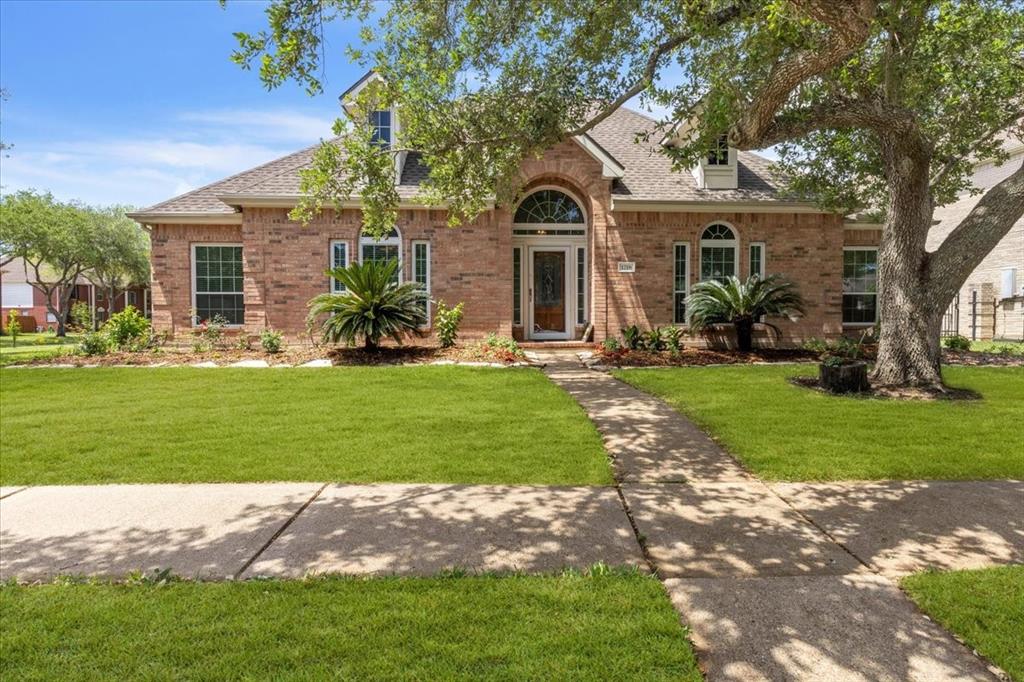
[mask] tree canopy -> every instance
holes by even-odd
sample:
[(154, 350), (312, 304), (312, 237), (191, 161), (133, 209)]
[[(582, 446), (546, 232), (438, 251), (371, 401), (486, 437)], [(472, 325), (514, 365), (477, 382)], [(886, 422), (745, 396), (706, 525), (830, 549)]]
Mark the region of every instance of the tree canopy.
[(691, 166), (726, 132), (739, 149), (778, 147), (793, 193), (837, 210), (886, 209), (888, 190), (878, 131), (899, 127), (935, 160), (930, 189), (940, 205), (969, 187), (972, 160), (1001, 157), (1000, 131), (1024, 132), (1024, 14), (1021, 3), (1005, 0), (936, 1), (722, 0), (452, 0), (395, 0), (384, 9), (369, 0), (274, 0), (267, 11), (269, 27), (256, 35), (240, 34), (235, 60), (246, 67), (258, 62), (260, 79), (270, 88), (292, 79), (319, 93), (324, 63), (321, 24), (338, 18), (362, 23), (361, 44), (348, 47), (348, 56), (377, 71), (384, 81), (365, 95), (401, 110), (402, 128), (390, 151), (371, 144), (363, 117), (339, 122), (338, 129), (354, 132), (341, 142), (324, 146), (305, 184), (311, 199), (298, 211), (300, 216), (358, 192), (368, 209), (367, 224), (375, 233), (389, 230), (397, 200), (385, 156), (407, 149), (420, 150), (431, 171), (427, 197), (450, 207), (453, 224), (474, 216), (494, 197), (508, 201), (518, 188), (519, 163), (572, 134), (584, 133), (635, 96), (669, 110), (661, 125), (666, 132), (678, 121), (691, 121), (696, 129), (686, 142), (667, 150), (680, 169)]

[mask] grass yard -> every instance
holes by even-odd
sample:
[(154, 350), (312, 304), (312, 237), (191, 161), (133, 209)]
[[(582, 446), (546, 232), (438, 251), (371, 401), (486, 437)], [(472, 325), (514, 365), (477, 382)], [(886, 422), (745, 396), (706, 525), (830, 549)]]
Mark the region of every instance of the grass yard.
[(1001, 353), (1020, 356), (1024, 355), (1024, 342), (1004, 341), (971, 341), (971, 351), (982, 352)]
[(299, 581), (266, 581), (124, 585), (86, 584), (0, 587), (0, 678), (14, 680), (86, 679), (264, 679), (287, 680), (340, 679), (576, 679), (701, 680), (686, 634), (660, 583), (650, 576), (615, 574), (602, 576), (389, 578), (379, 579), (322, 578)]
[(71, 335), (61, 338), (52, 333), (27, 333), (18, 335), (16, 346), (13, 338), (7, 334), (0, 336), (0, 367), (39, 358), (52, 357), (72, 352), (81, 338)]
[(902, 585), (918, 605), (934, 619), (958, 635), (966, 642), (1008, 673), (1014, 680), (1024, 680), (1024, 646), (1020, 643), (1024, 629), (1024, 566), (1019, 565), (980, 570), (957, 571), (942, 573), (929, 572), (913, 575), (903, 579)]
[(506, 484), (610, 484), (610, 467), (598, 433), (576, 402), (534, 369), (425, 367), (276, 369), (121, 368), (0, 370), (0, 483), (5, 485), (135, 482), (300, 481), (497, 483)]
[(664, 399), (697, 422), (761, 477), (778, 480), (957, 479), (1024, 478), (1024, 451), (1021, 444), (1021, 421), (1024, 417), (1024, 368), (988, 367), (946, 367), (943, 373), (949, 385), (973, 389), (983, 396), (982, 401), (928, 402), (832, 397), (789, 384), (787, 377), (812, 373), (816, 366), (767, 366), (691, 367), (667, 369), (635, 369), (615, 371), (616, 377)]

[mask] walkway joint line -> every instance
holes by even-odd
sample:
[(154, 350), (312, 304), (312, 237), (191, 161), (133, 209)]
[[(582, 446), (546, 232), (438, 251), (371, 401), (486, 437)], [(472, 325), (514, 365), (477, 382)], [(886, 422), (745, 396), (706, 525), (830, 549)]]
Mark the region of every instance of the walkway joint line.
[(620, 503), (629, 523), (642, 555), (650, 570), (653, 576), (659, 577), (658, 565), (649, 551), (645, 537), (641, 534), (639, 530), (627, 501), (622, 491), (621, 482), (613, 473), (614, 484)]
[(0, 499), (5, 499), (10, 497), (18, 493), (28, 489), (31, 486), (24, 486), (19, 488), (18, 488), (7, 493), (1, 496), (0, 495)]
[(330, 483), (326, 481), (319, 489), (284, 522), (281, 526), (255, 553), (237, 572), (233, 574), (233, 579), (238, 580), (242, 575), (291, 525), (320, 495)]

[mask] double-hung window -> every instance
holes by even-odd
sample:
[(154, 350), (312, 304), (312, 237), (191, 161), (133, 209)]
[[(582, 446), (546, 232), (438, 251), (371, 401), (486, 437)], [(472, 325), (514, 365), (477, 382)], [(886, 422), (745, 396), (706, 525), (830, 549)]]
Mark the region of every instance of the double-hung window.
[[(345, 268), (348, 266), (348, 242), (337, 240), (333, 240), (330, 244), (330, 269)], [(332, 293), (343, 293), (347, 290), (343, 283), (332, 277), (331, 280), (331, 289)]]
[(423, 301), (424, 311), (428, 320), (427, 324), (429, 327), (430, 315), (430, 243), (427, 241), (412, 241), (412, 266), (413, 281), (418, 284), (425, 294)]
[(392, 142), (392, 131), (391, 112), (388, 110), (375, 110), (370, 112), (369, 119), (369, 123), (371, 130), (372, 142), (385, 148), (389, 148)]
[(874, 324), (877, 319), (877, 275), (878, 261), (876, 248), (851, 247), (843, 250), (843, 284), (842, 319), (844, 324)]
[(244, 325), (244, 304), (242, 244), (194, 244), (193, 249), (193, 307), (195, 311), (195, 324), (212, 319), (216, 315), (222, 316), (229, 325)]
[(689, 269), (688, 265), (689, 251), (687, 243), (674, 243), (673, 248), (673, 321), (677, 324), (683, 324), (687, 323), (686, 312), (686, 298), (688, 294)]
[(360, 259), (362, 263), (395, 261), (399, 263), (392, 279), (396, 284), (401, 281), (401, 239), (397, 229), (393, 229), (389, 234), (380, 239), (375, 239), (365, 234), (360, 237)]

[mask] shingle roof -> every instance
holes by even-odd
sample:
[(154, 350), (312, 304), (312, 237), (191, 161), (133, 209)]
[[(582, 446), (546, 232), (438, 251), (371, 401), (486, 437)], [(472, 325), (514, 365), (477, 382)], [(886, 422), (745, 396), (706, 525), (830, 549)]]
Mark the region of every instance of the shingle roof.
[[(750, 202), (767, 202), (784, 200), (780, 193), (778, 180), (772, 176), (770, 160), (750, 152), (738, 152), (738, 188), (726, 190), (699, 189), (691, 173), (673, 171), (668, 157), (658, 152), (656, 142), (636, 142), (637, 134), (654, 130), (655, 120), (628, 109), (620, 109), (590, 131), (590, 137), (625, 168), (624, 176), (613, 181), (613, 197), (663, 202), (695, 201)], [(223, 195), (290, 198), (300, 195), (298, 170), (309, 167), (318, 144), (144, 209), (139, 214), (189, 214), (230, 215), (236, 210), (216, 197)], [(409, 153), (398, 186), (399, 198), (414, 199), (429, 172), (418, 153)]]

